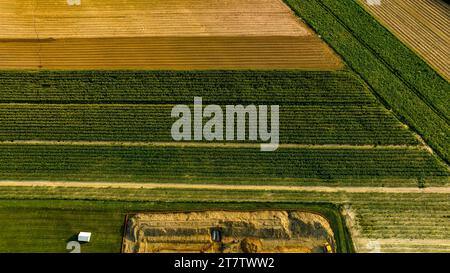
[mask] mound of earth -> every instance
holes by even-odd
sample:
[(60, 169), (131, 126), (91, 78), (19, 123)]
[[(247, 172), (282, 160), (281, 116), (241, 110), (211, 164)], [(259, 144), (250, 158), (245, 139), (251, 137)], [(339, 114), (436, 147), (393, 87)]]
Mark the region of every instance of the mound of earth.
[(123, 252), (134, 253), (183, 252), (211, 252), (234, 253), (307, 252), (335, 252), (335, 246), (334, 235), (329, 223), (324, 217), (311, 213), (299, 211), (239, 211), (234, 212), (228, 211), (203, 211), (205, 212), (143, 213), (134, 215), (128, 219), (125, 235), (123, 239)]

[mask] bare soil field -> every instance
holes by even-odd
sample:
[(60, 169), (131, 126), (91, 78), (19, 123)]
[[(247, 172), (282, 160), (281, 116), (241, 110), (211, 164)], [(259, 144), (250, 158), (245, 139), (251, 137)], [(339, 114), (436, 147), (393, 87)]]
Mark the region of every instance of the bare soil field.
[(68, 5), (67, 1), (31, 0), (22, 1), (0, 1), (0, 69), (135, 69), (285, 69), (334, 70), (342, 67), (340, 60), (325, 43), (320, 40), (281, 0), (232, 0), (228, 1), (176, 0), (162, 1), (126, 0), (108, 1), (82, 0), (80, 5)]
[(323, 42), (314, 36), (300, 37), (270, 36), (266, 37), (158, 37), (65, 39), (37, 41), (0, 40), (0, 69), (18, 68), (75, 69), (161, 69), (174, 70), (203, 69), (292, 69), (299, 68), (313, 70), (332, 70), (340, 66), (339, 61)]
[(383, 0), (380, 5), (368, 5), (367, 1), (359, 0), (365, 8), (377, 18), (388, 28), (439, 72), (445, 79), (450, 80), (450, 60), (449, 56), (450, 48), (450, 6), (443, 1), (437, 0)]
[[(137, 214), (128, 219), (125, 235), (123, 241), (122, 251), (128, 253), (188, 252), (252, 253), (257, 252), (269, 253), (274, 252), (335, 252), (335, 245), (333, 232), (327, 220), (321, 216), (316, 214), (298, 211), (257, 211), (249, 212), (215, 211), (205, 211), (203, 212), (145, 213)], [(214, 237), (214, 232), (218, 232), (219, 236)]]

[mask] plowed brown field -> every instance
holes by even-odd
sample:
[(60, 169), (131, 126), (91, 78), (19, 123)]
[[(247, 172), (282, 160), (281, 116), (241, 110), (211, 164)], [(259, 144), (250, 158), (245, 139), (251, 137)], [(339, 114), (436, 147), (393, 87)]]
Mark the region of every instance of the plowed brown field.
[(450, 6), (439, 0), (382, 0), (381, 5), (368, 5), (365, 0), (359, 0), (369, 11), (402, 40), (420, 55), (443, 76), (450, 81), (450, 60), (449, 56), (450, 48)]
[(47, 0), (24, 0), (20, 1), (0, 0), (0, 69), (22, 68), (73, 69), (257, 69), (311, 69), (332, 70), (341, 68), (340, 60), (306, 25), (301, 22), (281, 0), (231, 0), (227, 1), (211, 0), (117, 0), (113, 1), (97, 0), (82, 0), (79, 6), (69, 6), (66, 0), (53, 1)]

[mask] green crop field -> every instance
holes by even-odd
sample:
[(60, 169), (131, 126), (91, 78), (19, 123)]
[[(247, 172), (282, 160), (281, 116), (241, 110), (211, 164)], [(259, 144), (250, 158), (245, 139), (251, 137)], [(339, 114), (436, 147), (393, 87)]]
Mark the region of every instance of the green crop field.
[(48, 103), (65, 104), (69, 103), (140, 104), (192, 104), (194, 96), (202, 97), (205, 104), (304, 104), (361, 105), (377, 103), (376, 99), (369, 90), (366, 84), (353, 73), (348, 71), (298, 71), (294, 70), (272, 71), (118, 71), (43, 71), (38, 72), (16, 71), (1, 71), (0, 76), (0, 81), (2, 88), (0, 95), (0, 103)]
[(401, 119), (405, 120), (410, 127), (417, 131), (432, 148), (448, 163), (450, 162), (450, 127), (449, 122), (450, 84), (441, 77), (404, 45), (377, 22), (353, 0), (336, 1), (330, 0), (315, 0), (309, 1), (285, 0), (293, 9), (300, 16), (316, 30), (344, 59), (351, 69), (360, 75), (386, 104), (394, 110)]
[[(191, 182), (212, 183), (222, 182), (243, 184), (248, 183), (315, 185), (331, 183), (345, 185), (365, 185), (416, 186), (419, 180), (425, 180), (428, 185), (448, 185), (448, 168), (428, 152), (411, 131), (379, 103), (368, 86), (350, 71), (324, 72), (284, 71), (247, 71), (145, 72), (121, 71), (47, 72), (37, 73), (25, 72), (1, 72), (0, 119), (2, 126), (0, 130), (0, 180), (125, 181)], [(230, 104), (231, 103), (280, 104), (280, 144), (298, 144), (302, 146), (278, 149), (275, 153), (260, 153), (258, 149), (240, 148), (162, 147), (152, 145), (153, 142), (171, 142), (170, 127), (175, 120), (169, 115), (174, 105), (184, 103), (192, 105), (194, 96), (202, 96), (204, 103)], [(76, 141), (100, 141), (106, 143), (85, 145)], [(126, 142), (139, 142), (134, 146), (127, 146)], [(44, 141), (62, 141), (58, 145)], [(37, 143), (21, 143), (20, 141), (34, 141)], [(75, 141), (70, 146), (63, 141)], [(304, 145), (325, 145), (308, 147)]]
[(335, 72), (303, 72), (299, 71), (257, 72), (253, 71), (241, 72), (123, 72), (104, 72), (56, 72), (28, 73), (6, 72), (0, 73), (1, 93), (0, 121), (3, 125), (0, 129), (0, 141), (25, 140), (48, 140), (131, 141), (171, 141), (170, 128), (174, 120), (170, 116), (171, 110), (175, 104), (185, 104), (192, 105), (194, 96), (202, 97), (204, 104), (256, 104), (281, 105), (280, 114), (280, 143), (325, 144), (363, 144), (380, 145), (403, 144), (413, 145), (418, 143), (417, 139), (390, 113), (382, 106), (370, 92), (367, 86), (353, 74), (345, 71)]
[[(0, 141), (27, 140), (48, 140), (67, 141), (71, 140), (88, 141), (143, 141), (147, 142), (162, 141), (172, 141), (171, 132), (172, 120), (170, 116), (173, 105), (100, 104), (31, 104), (7, 104), (0, 107), (0, 121), (2, 125), (0, 132)], [(329, 106), (325, 105), (297, 106), (288, 105), (280, 108), (280, 143), (325, 144), (364, 144), (381, 145), (404, 144), (413, 145), (418, 144), (417, 139), (392, 116), (385, 110), (376, 105), (364, 106), (356, 105), (347, 105)]]
[[(242, 210), (265, 209), (297, 209), (320, 213), (329, 220), (334, 231), (339, 252), (371, 252), (380, 247), (382, 252), (450, 252), (450, 84), (363, 9), (355, 0), (283, 0), (286, 4), (342, 58), (342, 69), (334, 71), (277, 70), (142, 71), (122, 70), (70, 71), (26, 70), (0, 71), (0, 252), (67, 252), (66, 243), (82, 230), (93, 232), (93, 242), (81, 246), (83, 252), (120, 252), (125, 215), (136, 212), (217, 209)], [(211, 105), (280, 105), (279, 121), (280, 147), (274, 152), (260, 152), (260, 141), (190, 141), (186, 143), (172, 141), (171, 128), (176, 119), (171, 117), (173, 106), (187, 104), (193, 111), (194, 97), (202, 97), (203, 106)]]
[[(271, 183), (279, 185), (287, 183), (296, 185), (319, 184), (327, 185), (329, 181), (337, 181), (341, 184), (354, 185), (383, 185), (376, 178), (391, 178), (392, 182), (386, 185), (417, 186), (418, 179), (424, 179), (432, 185), (449, 184), (448, 170), (443, 165), (425, 151), (413, 148), (393, 149), (388, 148), (360, 149), (331, 149), (283, 148), (273, 153), (262, 153), (258, 148), (210, 148), (188, 147), (153, 147), (50, 145), (0, 145), (0, 178), (8, 180), (103, 181), (178, 182), (198, 182), (209, 183), (226, 182), (246, 184)], [(366, 180), (365, 184), (357, 179)]]

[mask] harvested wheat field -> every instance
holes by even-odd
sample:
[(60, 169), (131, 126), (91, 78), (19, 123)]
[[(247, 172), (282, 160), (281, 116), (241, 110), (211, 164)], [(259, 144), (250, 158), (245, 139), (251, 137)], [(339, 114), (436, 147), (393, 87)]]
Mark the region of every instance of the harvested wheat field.
[(260, 252), (266, 253), (279, 252), (335, 252), (335, 244), (333, 232), (327, 220), (319, 215), (311, 213), (298, 211), (255, 211), (251, 212), (213, 211), (205, 211), (203, 212), (147, 213), (138, 214), (128, 219), (125, 235), (123, 241), (122, 251), (129, 253), (191, 252), (251, 253)]
[(48, 0), (26, 0), (20, 1), (0, 0), (0, 69), (25, 68), (66, 69), (277, 69), (335, 70), (343, 66), (332, 50), (303, 23), (292, 12), (281, 0), (231, 0), (227, 1), (211, 0), (120, 0), (114, 1), (96, 0), (81, 0), (79, 5), (69, 5), (67, 0), (52, 1)]
[(368, 5), (366, 0), (359, 0), (366, 8), (388, 28), (439, 72), (445, 79), (450, 80), (450, 59), (449, 55), (450, 49), (450, 6), (443, 1), (439, 0), (382, 0), (380, 5)]

